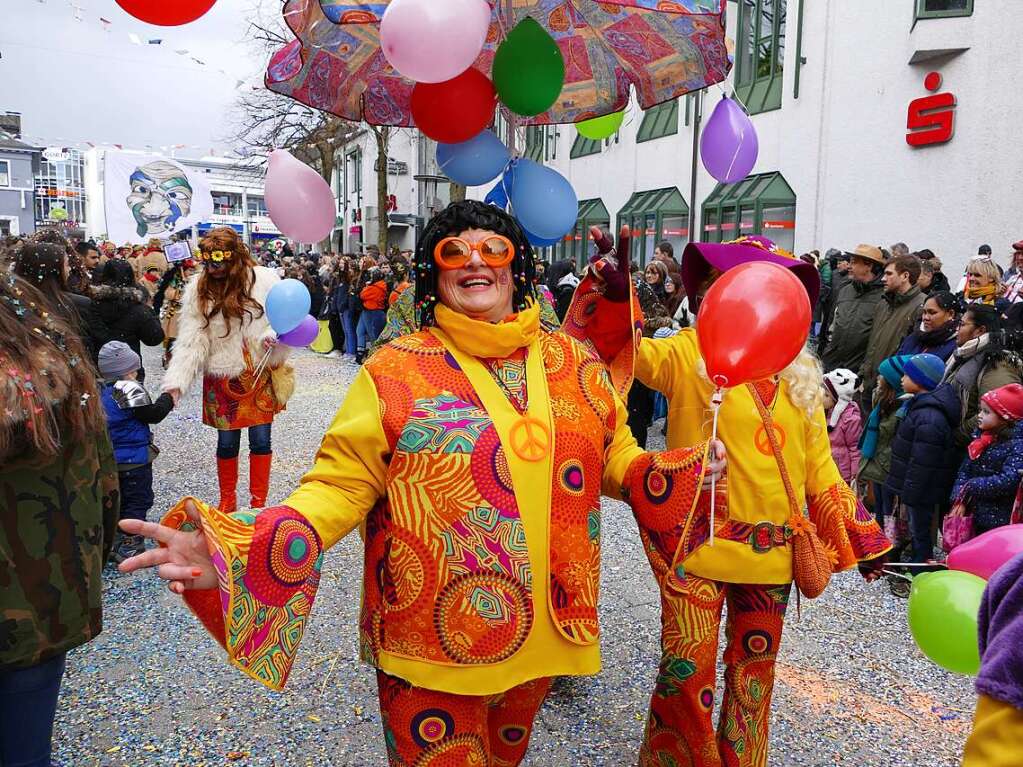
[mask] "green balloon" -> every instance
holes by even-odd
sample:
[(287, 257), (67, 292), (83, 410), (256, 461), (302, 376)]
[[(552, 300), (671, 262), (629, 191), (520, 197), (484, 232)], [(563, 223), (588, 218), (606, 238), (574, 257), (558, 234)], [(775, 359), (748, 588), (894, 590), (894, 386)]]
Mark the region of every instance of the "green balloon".
[(586, 138), (597, 140), (605, 139), (615, 134), (623, 124), (625, 112), (621, 111), (576, 123), (577, 132)]
[(497, 50), (492, 66), (492, 79), (499, 98), (512, 112), (525, 116), (533, 116), (543, 113), (555, 103), (563, 88), (565, 76), (565, 64), (560, 50), (555, 41), (545, 29), (531, 17), (526, 17), (512, 30)]
[(914, 578), (908, 605), (908, 621), (913, 637), (926, 656), (940, 666), (952, 672), (971, 676), (978, 674), (980, 663), (978, 637), (978, 614), (986, 582), (973, 574), (952, 570), (922, 574)]

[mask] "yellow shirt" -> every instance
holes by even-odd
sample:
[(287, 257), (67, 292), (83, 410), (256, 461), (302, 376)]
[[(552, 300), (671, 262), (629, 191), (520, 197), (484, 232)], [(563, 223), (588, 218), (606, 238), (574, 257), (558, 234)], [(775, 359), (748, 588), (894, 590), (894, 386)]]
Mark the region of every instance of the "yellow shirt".
[[(791, 516), (790, 503), (753, 397), (744, 386), (726, 390), (719, 417), (718, 435), (728, 450), (727, 486), (729, 518), (735, 521), (754, 523), (765, 521), (783, 525)], [(709, 439), (712, 425), (710, 399), (715, 387), (697, 371), (701, 359), (695, 330), (687, 329), (668, 339), (642, 339), (637, 359), (636, 379), (668, 397), (667, 445), (669, 449)], [(767, 403), (778, 431), (786, 467), (801, 510), (808, 496), (816, 495), (842, 480), (832, 458), (823, 409), (819, 407), (812, 422), (788, 397), (786, 382), (780, 382), (773, 404)], [(718, 539), (699, 548), (685, 562), (686, 571), (705, 578), (734, 583), (782, 584), (792, 581), (791, 546), (779, 546), (758, 554), (748, 543)]]
[[(548, 608), (548, 541), (553, 449), (546, 460), (526, 462), (509, 449), (505, 451), (526, 537), (533, 582), (534, 624), (522, 647), (509, 658), (496, 664), (464, 666), (432, 663), (380, 651), (379, 668), (416, 686), (453, 693), (478, 695), (498, 693), (537, 677), (596, 674), (600, 669), (599, 644), (582, 646), (568, 641), (558, 632)], [(380, 404), (371, 375), (363, 369), (356, 377), (318, 452), (314, 467), (303, 477), (301, 485), (284, 503), (304, 515), (319, 533), (326, 550), (361, 524), (386, 489), (388, 444), (380, 417)], [(438, 328), (433, 331), (448, 348), (479, 395), (503, 442), (507, 446), (511, 425), (519, 416), (481, 362), (453, 341), (478, 351), (496, 348), (477, 336), (480, 346), (465, 340), (465, 332), (450, 335)], [(617, 397), (617, 429), (605, 453), (603, 492), (619, 496), (626, 471), (633, 460), (642, 454), (627, 426), (627, 410)], [(538, 334), (531, 334), (526, 373), (529, 414), (552, 426), (551, 409)], [(500, 333), (503, 326), (475, 322), (477, 333)], [(444, 313), (438, 313), (438, 325), (461, 324), (444, 322)]]
[(984, 695), (980, 695), (977, 702), (973, 729), (966, 743), (962, 767), (1019, 767), (1023, 762), (1023, 711), (1012, 706)]

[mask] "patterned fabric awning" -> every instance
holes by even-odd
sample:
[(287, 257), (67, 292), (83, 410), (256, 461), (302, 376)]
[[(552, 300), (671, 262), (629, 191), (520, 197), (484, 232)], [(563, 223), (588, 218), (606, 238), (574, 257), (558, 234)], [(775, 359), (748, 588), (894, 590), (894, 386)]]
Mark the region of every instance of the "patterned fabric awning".
[[(547, 113), (519, 120), (524, 125), (571, 123), (625, 109), (632, 87), (643, 109), (725, 80), (731, 66), (725, 45), (725, 0), (512, 0), (513, 18), (506, 18), (507, 0), (489, 0), (494, 7), (487, 42), (474, 66), (489, 76), (497, 47), (511, 28), (529, 15), (550, 32), (562, 51), (566, 67), (566, 82), (559, 98)], [(388, 2), (364, 2), (357, 0), (286, 0), (283, 16), (297, 38), (272, 56), (265, 78), (266, 87), (307, 105), (353, 121), (365, 121), (372, 124), (413, 127), (410, 103), (413, 82), (401, 76), (386, 61), (379, 42), (379, 22)]]

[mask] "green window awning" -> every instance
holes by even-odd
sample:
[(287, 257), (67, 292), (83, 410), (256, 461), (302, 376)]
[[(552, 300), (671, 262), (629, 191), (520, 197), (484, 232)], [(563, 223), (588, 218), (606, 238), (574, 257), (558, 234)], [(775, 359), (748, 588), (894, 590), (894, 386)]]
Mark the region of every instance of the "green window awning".
[(678, 133), (678, 98), (659, 104), (643, 112), (643, 117), (637, 133), (636, 143), (643, 142)]
[(577, 134), (570, 152), (570, 159), (576, 159), (582, 157), (601, 153), (602, 148), (602, 143), (600, 140), (590, 139), (579, 134)]
[(592, 223), (605, 222), (610, 222), (610, 216), (608, 211), (602, 200), (598, 198), (579, 201), (579, 211), (577, 219), (580, 222)]
[(779, 171), (751, 176), (736, 184), (727, 185), (719, 183), (704, 203), (704, 207), (729, 206), (739, 204), (745, 205), (758, 202), (766, 204), (796, 204), (796, 195)]
[(635, 215), (662, 213), (668, 215), (688, 215), (689, 207), (676, 186), (667, 188), (637, 192), (633, 194), (619, 213), (619, 219)]

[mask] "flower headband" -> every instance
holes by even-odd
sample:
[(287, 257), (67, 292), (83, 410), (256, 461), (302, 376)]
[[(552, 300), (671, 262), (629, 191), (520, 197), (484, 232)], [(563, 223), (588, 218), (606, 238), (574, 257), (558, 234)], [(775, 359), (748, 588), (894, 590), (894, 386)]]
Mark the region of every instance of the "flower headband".
[(233, 256), (233, 252), (229, 250), (228, 251), (216, 250), (209, 252), (204, 252), (200, 250), (194, 250), (195, 260), (220, 262), (225, 261), (230, 261)]

